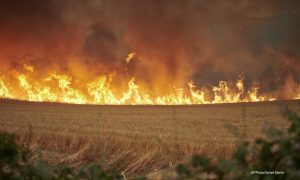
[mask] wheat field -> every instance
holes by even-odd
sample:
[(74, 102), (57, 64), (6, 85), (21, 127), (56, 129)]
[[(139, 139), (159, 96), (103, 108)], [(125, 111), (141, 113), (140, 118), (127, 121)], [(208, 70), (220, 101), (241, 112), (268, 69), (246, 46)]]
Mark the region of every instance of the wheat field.
[(75, 168), (87, 163), (94, 162), (98, 163), (105, 168), (114, 168), (119, 170), (126, 176), (134, 176), (148, 173), (153, 174), (162, 170), (174, 167), (179, 162), (185, 161), (194, 153), (206, 155), (213, 160), (220, 158), (229, 158), (237, 143), (246, 139), (250, 141), (259, 136), (265, 136), (264, 132), (268, 127), (286, 128), (289, 124), (282, 116), (282, 107), (287, 106), (295, 111), (300, 112), (299, 101), (288, 101), (232, 104), (179, 106), (107, 106), (85, 105), (76, 105), (53, 103), (39, 103), (5, 100), (0, 100), (0, 131), (11, 132), (15, 133), (19, 144), (27, 146), (36, 152), (42, 158), (53, 164), (66, 163), (70, 164)]

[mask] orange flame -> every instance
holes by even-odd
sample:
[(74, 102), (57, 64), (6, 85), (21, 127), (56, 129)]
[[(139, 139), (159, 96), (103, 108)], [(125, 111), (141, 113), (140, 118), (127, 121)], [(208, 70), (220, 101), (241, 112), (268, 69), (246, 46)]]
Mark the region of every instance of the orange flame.
[[(0, 77), (0, 98), (5, 98), (31, 101), (46, 102), (56, 102), (80, 104), (111, 104), (115, 105), (138, 104), (168, 105), (185, 104), (203, 104), (226, 103), (245, 102), (268, 101), (277, 100), (274, 97), (265, 95), (259, 95), (259, 87), (253, 87), (246, 91), (244, 86), (243, 77), (240, 77), (236, 82), (234, 87), (229, 86), (227, 82), (223, 81), (219, 82), (218, 86), (214, 86), (205, 91), (200, 88), (196, 87), (192, 81), (188, 83), (186, 88), (172, 88), (167, 94), (155, 96), (148, 93), (137, 84), (133, 76), (127, 83), (127, 88), (124, 92), (118, 93), (112, 86), (114, 74), (104, 75), (99, 76), (93, 80), (84, 84), (83, 88), (76, 86), (72, 77), (66, 74), (60, 74), (53, 71), (44, 78), (38, 79), (33, 78), (34, 71), (34, 67), (26, 64), (22, 66), (26, 73), (22, 73), (18, 71), (14, 72), (14, 80), (16, 83), (9, 81), (7, 77), (3, 76)], [(295, 95), (294, 99), (300, 99), (300, 84), (299, 86), (299, 90)]]
[(132, 52), (134, 53), (129, 53), (126, 59), (126, 63), (128, 64), (136, 55), (136, 53)]

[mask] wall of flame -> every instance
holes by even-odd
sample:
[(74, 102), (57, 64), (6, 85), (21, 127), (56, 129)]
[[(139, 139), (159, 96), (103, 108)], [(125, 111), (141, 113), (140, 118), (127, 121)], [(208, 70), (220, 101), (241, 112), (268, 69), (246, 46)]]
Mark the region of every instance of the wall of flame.
[[(201, 88), (206, 90), (196, 87), (192, 81), (186, 84), (189, 86), (186, 88), (182, 88), (170, 87), (168, 93), (163, 95), (157, 95), (149, 94), (146, 89), (141, 88), (135, 81), (134, 76), (129, 80), (125, 91), (117, 91), (120, 87), (113, 83), (114, 74), (104, 75), (99, 76), (92, 80), (87, 82), (78, 82), (78, 79), (74, 79), (70, 76), (66, 74), (60, 74), (56, 72), (52, 72), (44, 77), (35, 78), (34, 67), (29, 65), (24, 64), (21, 72), (16, 70), (12, 72), (11, 77), (7, 76), (0, 78), (0, 97), (4, 98), (43, 102), (57, 102), (81, 104), (111, 104), (115, 105), (140, 104), (170, 105), (187, 104), (204, 104), (225, 103), (246, 102), (269, 101), (273, 101), (277, 98), (270, 95), (260, 94), (258, 93), (259, 87), (252, 87), (248, 90), (245, 89), (242, 75), (234, 84), (231, 85), (224, 81), (220, 81), (218, 85), (208, 88)], [(293, 99), (300, 99), (300, 86), (298, 86), (298, 92), (294, 94)]]
[(0, 97), (37, 101), (49, 101), (75, 103), (114, 104), (189, 104), (252, 101), (299, 98), (300, 70), (300, 1), (295, 0), (245, 1), (230, 1), (166, 0), (162, 1), (150, 0), (88, 0), (84, 1), (78, 0), (67, 1), (53, 0), (29, 0), (25, 1), (13, 0), (2, 0), (0, 8)]

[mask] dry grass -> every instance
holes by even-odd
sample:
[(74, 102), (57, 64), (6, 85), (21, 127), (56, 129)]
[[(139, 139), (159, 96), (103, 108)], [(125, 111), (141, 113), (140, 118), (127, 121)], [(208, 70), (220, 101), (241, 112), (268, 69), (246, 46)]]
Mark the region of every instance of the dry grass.
[(266, 124), (271, 124), (277, 127), (284, 128), (288, 125), (286, 120), (281, 116), (280, 105), (285, 104), (299, 112), (299, 101), (270, 102), (262, 103), (185, 106), (100, 106), (72, 105), (49, 103), (31, 103), (2, 100), (0, 104), (0, 131), (16, 132), (19, 144), (29, 144), (32, 149), (41, 151), (41, 157), (54, 164), (64, 162), (70, 163), (74, 167), (93, 161), (100, 163), (106, 168), (116, 168), (120, 170), (127, 176), (159, 171), (174, 166), (194, 153), (204, 154), (213, 159), (230, 156), (237, 142), (244, 138), (251, 140), (258, 136), (262, 135), (262, 131)]

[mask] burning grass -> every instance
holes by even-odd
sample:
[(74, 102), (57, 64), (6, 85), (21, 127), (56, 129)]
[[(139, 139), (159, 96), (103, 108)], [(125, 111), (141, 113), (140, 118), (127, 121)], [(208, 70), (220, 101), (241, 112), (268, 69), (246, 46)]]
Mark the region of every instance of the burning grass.
[[(190, 106), (98, 106), (37, 103), (2, 101), (0, 105), (0, 115), (1, 131), (13, 132), (17, 134), (19, 144), (28, 144), (31, 149), (40, 153), (42, 158), (53, 164), (59, 164), (65, 161), (75, 168), (93, 161), (99, 163), (106, 169), (115, 168), (121, 171), (126, 177), (150, 172), (154, 173), (163, 169), (174, 168), (176, 164), (196, 153), (206, 155), (213, 160), (223, 157), (229, 157), (235, 148), (236, 143), (242, 139), (250, 140), (262, 135), (264, 125), (273, 125), (280, 128), (288, 127), (287, 121), (281, 115), (280, 108), (277, 102), (252, 103), (248, 104), (233, 104)], [(288, 105), (293, 109), (299, 112), (298, 101), (280, 102)]]
[[(176, 86), (171, 84), (165, 83), (164, 87), (158, 87), (161, 89), (155, 94), (151, 93), (153, 90), (139, 84), (134, 76), (128, 77), (123, 80), (123, 89), (121, 84), (114, 82), (114, 78), (116, 78), (116, 73), (98, 76), (88, 80), (77, 78), (67, 73), (54, 71), (41, 75), (35, 71), (34, 66), (25, 64), (19, 69), (15, 69), (0, 76), (0, 98), (6, 98), (31, 101), (44, 102), (56, 102), (78, 104), (129, 105), (145, 104), (166, 105), (201, 104), (231, 103), (242, 102), (272, 101), (283, 98), (271, 93), (259, 92), (259, 86), (254, 84), (250, 87), (244, 86), (244, 77), (240, 76), (235, 82), (228, 82), (221, 80), (217, 85), (209, 87), (198, 87), (192, 81), (184, 85)], [(296, 88), (289, 91), (287, 99), (299, 99), (300, 85), (297, 85)]]

